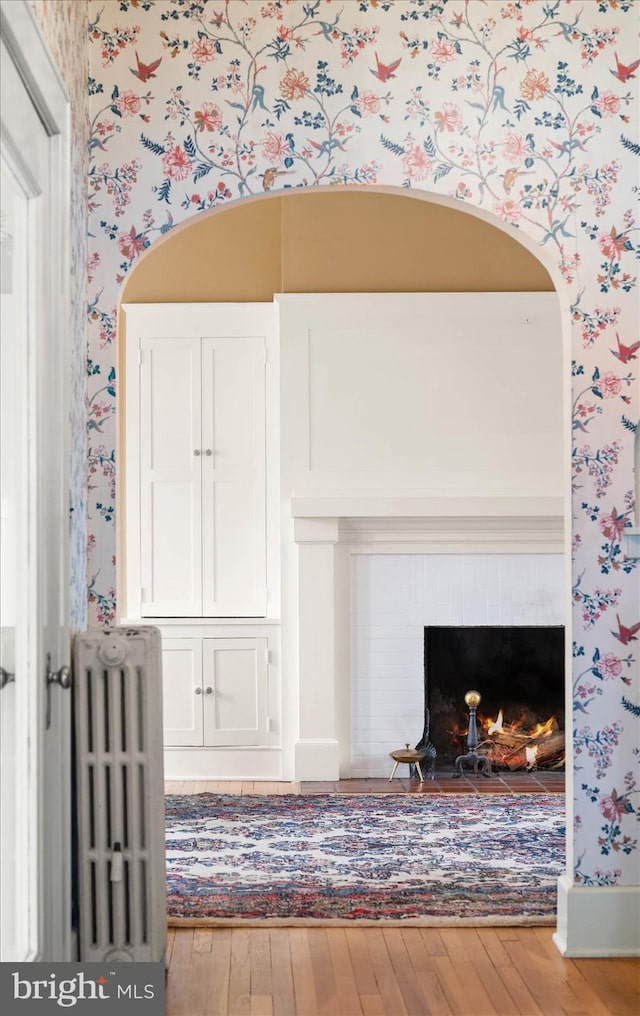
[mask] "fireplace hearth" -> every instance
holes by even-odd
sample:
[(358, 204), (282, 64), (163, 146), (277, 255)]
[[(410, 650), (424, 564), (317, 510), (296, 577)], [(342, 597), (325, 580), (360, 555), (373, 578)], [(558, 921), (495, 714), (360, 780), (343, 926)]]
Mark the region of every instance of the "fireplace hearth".
[(438, 770), (453, 768), (456, 759), (466, 753), (469, 716), (464, 694), (475, 688), (482, 696), (477, 716), (478, 753), (489, 758), (493, 771), (547, 768), (562, 768), (564, 764), (564, 626), (429, 626), (424, 628), (425, 733), (437, 752)]

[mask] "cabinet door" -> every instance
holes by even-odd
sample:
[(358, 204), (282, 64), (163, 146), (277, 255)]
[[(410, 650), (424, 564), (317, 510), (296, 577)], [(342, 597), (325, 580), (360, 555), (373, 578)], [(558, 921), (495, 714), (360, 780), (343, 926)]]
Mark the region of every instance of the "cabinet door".
[(202, 643), (200, 639), (177, 638), (162, 638), (163, 691), (163, 722), (165, 746), (203, 746), (202, 648)]
[(200, 340), (192, 338), (142, 338), (141, 343), (140, 394), (140, 521), (142, 616), (198, 616), (202, 613), (201, 421)]
[(267, 692), (267, 640), (263, 638), (205, 639), (203, 643), (204, 739), (205, 746), (243, 746), (266, 744), (268, 739)]
[(205, 616), (264, 616), (266, 608), (265, 431), (265, 346), (263, 337), (209, 337), (202, 340), (203, 446), (203, 603)]

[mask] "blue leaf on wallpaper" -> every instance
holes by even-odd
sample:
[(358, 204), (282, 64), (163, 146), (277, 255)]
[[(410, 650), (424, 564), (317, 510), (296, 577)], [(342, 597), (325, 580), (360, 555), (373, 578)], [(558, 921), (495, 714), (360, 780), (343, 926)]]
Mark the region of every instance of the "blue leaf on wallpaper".
[(405, 148), (401, 145), (390, 140), (383, 135), (380, 135), (380, 142), (385, 149), (391, 152), (396, 155), (401, 155), (405, 154)]
[(167, 178), (163, 182), (156, 190), (158, 200), (170, 203), (171, 180)]
[(194, 183), (197, 182), (208, 174), (213, 168), (212, 164), (199, 163), (193, 174), (193, 179)]
[(524, 162), (525, 167), (527, 168), (531, 168), (534, 164), (534, 159), (531, 157), (527, 157)]
[(427, 154), (432, 158), (434, 158), (436, 154), (436, 150), (434, 142), (431, 136), (429, 134), (423, 142), (423, 146)]
[(437, 182), (449, 173), (453, 167), (450, 165), (445, 164), (441, 164), (436, 167), (433, 177), (434, 182)]
[(636, 155), (640, 155), (640, 143), (634, 142), (627, 138), (623, 135), (620, 135), (620, 140), (624, 148), (629, 151)]
[(162, 155), (166, 154), (166, 150), (163, 145), (152, 141), (143, 134), (140, 134), (140, 141), (143, 147), (157, 155)]
[(195, 143), (191, 135), (187, 135), (183, 143), (183, 146), (186, 152), (191, 158), (195, 158), (197, 154)]
[(640, 718), (640, 705), (634, 704), (623, 695), (621, 701), (624, 708), (635, 716)]
[(637, 432), (637, 424), (635, 423), (624, 415), (622, 415), (621, 420), (623, 427), (629, 431), (634, 434)]
[(284, 164), (285, 168), (289, 169), (290, 168), (294, 165), (294, 159), (291, 157), (286, 157), (284, 160)]

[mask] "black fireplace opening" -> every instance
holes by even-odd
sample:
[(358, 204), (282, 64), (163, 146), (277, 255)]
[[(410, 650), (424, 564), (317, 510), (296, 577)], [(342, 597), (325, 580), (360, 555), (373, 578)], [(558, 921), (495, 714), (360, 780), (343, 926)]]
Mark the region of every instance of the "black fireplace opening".
[(448, 768), (465, 752), (469, 714), (464, 695), (473, 688), (481, 695), (478, 716), (479, 753), (489, 757), (494, 770), (562, 769), (564, 765), (564, 733), (565, 719), (564, 696), (565, 638), (564, 626), (426, 626), (424, 632), (425, 732), (437, 752), (437, 769)]

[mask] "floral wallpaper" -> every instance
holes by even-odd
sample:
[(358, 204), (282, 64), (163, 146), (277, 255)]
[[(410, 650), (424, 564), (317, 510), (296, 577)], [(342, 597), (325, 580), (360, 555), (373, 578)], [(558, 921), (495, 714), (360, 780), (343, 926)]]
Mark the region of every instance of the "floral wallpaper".
[(31, 0), (31, 5), (69, 95), (71, 107), (71, 197), (72, 226), (71, 245), (71, 292), (72, 318), (69, 324), (71, 351), (71, 467), (70, 541), (71, 627), (74, 632), (82, 631), (87, 625), (86, 564), (87, 520), (85, 367), (86, 355), (86, 260), (87, 238), (86, 181), (88, 169), (89, 106), (86, 79), (88, 54), (87, 23), (87, 3), (58, 0)]
[(120, 287), (142, 252), (180, 221), (252, 194), (292, 187), (380, 185), (437, 193), (492, 214), (538, 244), (547, 264), (552, 261), (572, 318), (573, 526), (575, 830), (575, 881), (582, 885), (632, 884), (638, 882), (640, 572), (637, 560), (625, 558), (622, 534), (633, 523), (633, 444), (638, 418), (638, 222), (638, 9), (633, 0), (288, 0), (91, 0), (89, 5), (91, 134), (88, 318), (90, 325), (88, 372), (89, 486), (89, 601), (92, 621), (110, 623), (115, 613), (115, 504), (116, 308)]

